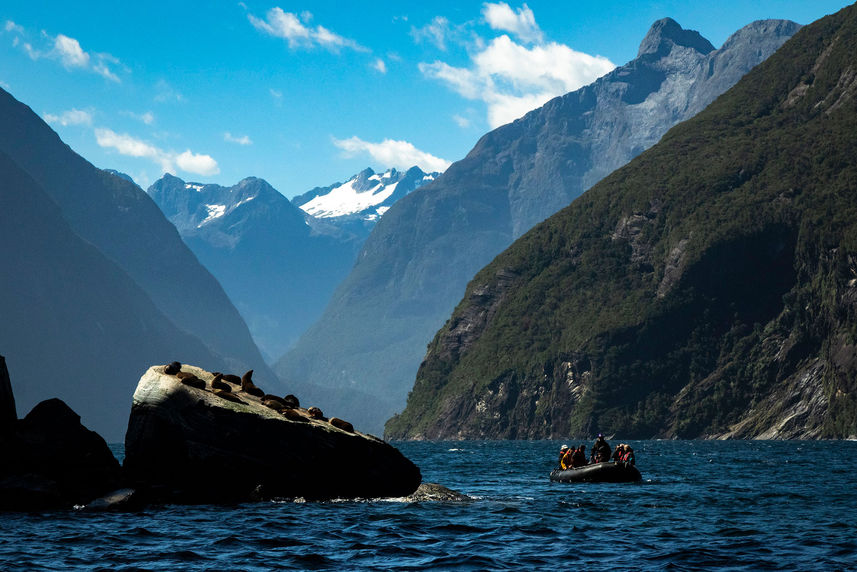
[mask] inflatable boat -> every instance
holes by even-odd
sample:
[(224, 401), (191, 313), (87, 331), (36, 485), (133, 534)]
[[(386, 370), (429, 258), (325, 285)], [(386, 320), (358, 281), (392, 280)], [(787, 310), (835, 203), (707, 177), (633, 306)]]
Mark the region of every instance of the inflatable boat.
[(550, 474), (551, 481), (562, 482), (604, 482), (608, 483), (627, 482), (635, 482), (643, 480), (637, 467), (609, 462), (601, 462), (580, 467), (565, 469), (554, 469)]

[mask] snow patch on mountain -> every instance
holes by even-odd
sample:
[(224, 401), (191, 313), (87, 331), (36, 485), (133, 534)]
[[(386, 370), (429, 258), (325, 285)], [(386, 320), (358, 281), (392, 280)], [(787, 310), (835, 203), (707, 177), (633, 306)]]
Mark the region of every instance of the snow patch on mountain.
[(326, 188), (317, 188), (293, 199), (293, 203), (300, 207), (307, 214), (318, 219), (358, 219), (369, 222), (376, 222), (392, 204), (405, 195), (436, 178), (439, 173), (425, 173), (416, 166), (403, 172), (393, 168), (383, 173), (376, 173), (371, 169), (367, 169), (343, 183), (337, 183)]
[(341, 185), (332, 189), (329, 193), (315, 198), (300, 207), (307, 213), (318, 218), (328, 218), (353, 214), (360, 212), (380, 204), (390, 197), (396, 189), (398, 182), (391, 184), (386, 183), (391, 178), (387, 176), (383, 177), (376, 175), (368, 179), (378, 183), (366, 191), (357, 190), (358, 177), (356, 177)]

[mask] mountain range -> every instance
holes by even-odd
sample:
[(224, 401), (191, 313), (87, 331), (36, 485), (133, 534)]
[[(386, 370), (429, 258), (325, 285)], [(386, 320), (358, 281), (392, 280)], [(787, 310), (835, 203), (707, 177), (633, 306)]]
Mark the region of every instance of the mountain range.
[(852, 6), (805, 27), (772, 56), (694, 118), (671, 129), (658, 144), (575, 200), (572, 204), (523, 236), (475, 276), (452, 316), (431, 343), (404, 412), (386, 425), (389, 438), (539, 438), (609, 433), (628, 438), (853, 438), (857, 433), (857, 49), (857, 7)]
[(335, 288), (348, 273), (363, 242), (379, 218), (395, 201), (436, 176), (414, 167), (404, 172), (393, 170), (378, 175), (368, 168), (344, 183), (314, 189), (290, 201), (262, 179), (247, 178), (230, 187), (186, 182), (172, 175), (166, 174), (148, 189), (148, 194), (177, 229), (185, 243), (220, 283), (247, 323), (257, 345), (269, 359), (282, 355), (321, 314)]
[(754, 22), (734, 34), (717, 50), (696, 32), (682, 29), (674, 20), (666, 19), (656, 22), (642, 42), (636, 58), (584, 88), (549, 101), (545, 106), (485, 135), (464, 159), (453, 164), (443, 175), (394, 204), (368, 237), (350, 274), (337, 289), (321, 318), (274, 367), (287, 382), (305, 384), (305, 390), (368, 430), (378, 431), (385, 419), (402, 408), (430, 339), (451, 313), (473, 275), (528, 229), (563, 207), (596, 182), (655, 143), (671, 126), (694, 115), (782, 45), (799, 27), (796, 23), (776, 20)]

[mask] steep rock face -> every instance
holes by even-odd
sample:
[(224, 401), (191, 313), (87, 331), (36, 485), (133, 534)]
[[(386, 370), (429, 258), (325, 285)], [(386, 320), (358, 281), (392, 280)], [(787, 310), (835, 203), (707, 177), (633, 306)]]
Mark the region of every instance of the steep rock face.
[(178, 329), (154, 304), (142, 289), (115, 264), (71, 229), (57, 206), (37, 184), (7, 156), (0, 151), (0, 255), (4, 267), (0, 275), (0, 313), (3, 323), (0, 333), (0, 343), (15, 381), (15, 395), (19, 408), (26, 410), (47, 397), (59, 397), (82, 415), (86, 424), (113, 441), (120, 439), (127, 426), (127, 406), (134, 389), (134, 381), (150, 363), (169, 357), (195, 359), (225, 367), (199, 340)]
[(286, 351), (309, 325), (318, 318), (334, 289), (351, 267), (361, 242), (347, 234), (315, 231), (306, 215), (266, 182), (256, 178), (248, 178), (231, 187), (190, 183), (170, 175), (166, 175), (149, 188), (148, 193), (178, 230), (185, 242), (206, 268), (215, 275), (246, 321), (255, 340), (266, 356), (275, 357)]
[(14, 397), (11, 386), (9, 375), (4, 356), (0, 356), (0, 430), (17, 420), (17, 415)]
[(799, 26), (789, 21), (755, 22), (736, 33), (717, 51), (697, 33), (684, 30), (671, 19), (657, 21), (644, 41), (637, 58), (586, 87), (553, 100), (520, 119), (486, 134), (464, 159), (452, 165), (441, 177), (397, 202), (373, 230), (348, 277), (337, 290), (323, 316), (275, 366), (280, 376), (293, 383), (306, 382), (327, 395), (372, 431), (387, 417), (401, 408), (431, 336), (446, 320), (473, 275), (526, 230), (572, 201), (586, 189), (658, 141), (668, 128), (698, 112), (790, 37)]
[(74, 505), (85, 503), (112, 490), (119, 482), (121, 468), (102, 437), (81, 425), (79, 416), (60, 400), (53, 398), (40, 403), (23, 419), (17, 421), (7, 430), (0, 433), (0, 445), (3, 461), (0, 465), (0, 510), (40, 510), (54, 508), (70, 508)]
[(421, 481), (420, 470), (396, 449), (379, 439), (354, 431), (318, 414), (314, 419), (309, 409), (293, 408), (281, 412), (263, 405), (260, 398), (234, 387), (229, 401), (210, 390), (214, 375), (199, 368), (183, 365), (180, 371), (196, 376), (206, 386), (197, 388), (182, 384), (177, 376), (166, 374), (163, 366), (153, 366), (141, 378), (135, 393), (125, 444), (126, 455), (124, 465), (127, 477), (136, 486), (149, 488), (155, 496), (160, 489), (165, 497), (157, 500), (176, 502), (217, 502), (277, 497), (302, 497), (310, 499), (392, 497), (405, 496), (415, 492)]
[[(93, 245), (140, 286), (157, 306), (178, 328), (196, 337), (232, 368), (265, 367), (242, 319), (213, 276), (202, 267), (171, 225), (144, 191), (130, 181), (96, 168), (74, 152), (60, 140), (56, 133), (26, 106), (0, 89), (0, 149), (38, 184), (59, 208), (61, 215), (74, 232)], [(274, 377), (271, 372), (260, 371), (260, 375)]]
[(857, 433), (857, 320), (857, 202), (857, 84), (853, 57), (857, 43), (857, 8), (851, 7), (807, 27), (698, 116), (672, 129), (661, 142), (515, 242), (475, 277), (451, 319), (432, 341), (404, 413), (387, 423), (387, 435), (394, 438), (534, 438), (590, 435), (600, 431), (638, 437), (787, 438), (849, 437)]

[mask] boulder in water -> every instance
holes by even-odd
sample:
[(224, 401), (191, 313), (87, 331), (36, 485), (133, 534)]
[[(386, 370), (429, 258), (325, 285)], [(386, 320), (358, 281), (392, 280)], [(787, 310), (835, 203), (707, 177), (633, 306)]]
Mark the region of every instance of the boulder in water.
[[(158, 502), (229, 502), (280, 497), (309, 499), (399, 497), (413, 493), (422, 481), (419, 469), (392, 446), (376, 437), (358, 432), (347, 432), (322, 420), (312, 419), (305, 409), (287, 409), (290, 417), (263, 404), (260, 397), (242, 392), (241, 402), (228, 401), (208, 390), (184, 385), (174, 376), (165, 375), (162, 366), (150, 367), (140, 380), (135, 392), (125, 443), (125, 474), (132, 486), (149, 491), (151, 500)], [(193, 366), (183, 365), (182, 369), (211, 385), (214, 374)]]

